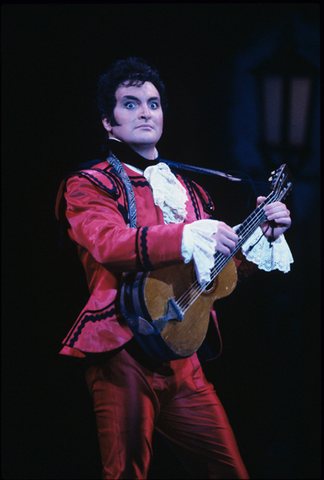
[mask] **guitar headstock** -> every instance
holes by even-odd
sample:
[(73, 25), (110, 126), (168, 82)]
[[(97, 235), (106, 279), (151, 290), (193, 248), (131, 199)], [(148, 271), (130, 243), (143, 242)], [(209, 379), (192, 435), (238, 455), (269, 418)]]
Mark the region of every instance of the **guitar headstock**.
[(271, 177), (268, 179), (271, 183), (270, 189), (276, 194), (276, 200), (281, 201), (291, 191), (293, 184), (293, 178), (286, 164), (282, 164), (276, 171), (271, 172)]

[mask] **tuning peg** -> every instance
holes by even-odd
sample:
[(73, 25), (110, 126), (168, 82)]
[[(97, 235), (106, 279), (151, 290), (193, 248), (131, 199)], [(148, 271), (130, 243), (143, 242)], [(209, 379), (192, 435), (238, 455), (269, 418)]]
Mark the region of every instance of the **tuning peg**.
[(268, 180), (270, 183), (273, 179), (273, 177), (271, 175)]

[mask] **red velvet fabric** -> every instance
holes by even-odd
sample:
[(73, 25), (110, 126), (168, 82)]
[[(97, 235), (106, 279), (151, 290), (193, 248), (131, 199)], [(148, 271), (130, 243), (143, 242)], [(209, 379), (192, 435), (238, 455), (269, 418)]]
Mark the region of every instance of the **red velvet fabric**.
[(164, 437), (188, 471), (189, 477), (197, 479), (245, 479), (249, 477), (241, 458), (229, 421), (211, 383), (206, 380), (196, 354), (187, 359), (173, 361), (162, 364), (154, 363), (141, 351), (133, 339), (127, 346), (100, 358), (86, 369), (87, 384), (93, 399), (103, 466), (103, 479), (146, 479), (152, 455), (152, 436), (154, 428)]

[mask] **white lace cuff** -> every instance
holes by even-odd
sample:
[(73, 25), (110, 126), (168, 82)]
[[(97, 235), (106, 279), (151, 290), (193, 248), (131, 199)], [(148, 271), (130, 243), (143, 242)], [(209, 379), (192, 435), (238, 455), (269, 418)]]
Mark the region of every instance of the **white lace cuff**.
[(188, 263), (193, 257), (197, 278), (199, 283), (210, 282), (210, 272), (214, 265), (214, 257), (216, 245), (217, 244), (216, 240), (212, 237), (213, 233), (216, 233), (218, 228), (218, 220), (205, 219), (196, 221), (190, 224), (186, 224), (183, 230), (182, 246), (181, 248), (185, 263)]
[[(272, 244), (271, 248), (267, 239), (263, 236), (261, 227), (258, 227), (248, 240), (248, 241), (243, 244), (242, 251), (246, 258), (250, 261), (258, 265), (259, 270), (271, 271), (277, 269), (285, 273), (290, 272), (290, 264), (294, 262), (292, 254), (283, 234), (276, 240)], [(255, 245), (251, 251), (249, 251), (249, 247), (254, 245)]]

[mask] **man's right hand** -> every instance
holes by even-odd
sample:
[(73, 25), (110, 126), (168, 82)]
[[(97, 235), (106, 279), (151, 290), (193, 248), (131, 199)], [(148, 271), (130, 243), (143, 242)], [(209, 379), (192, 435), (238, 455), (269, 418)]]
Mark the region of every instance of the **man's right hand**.
[(238, 241), (238, 237), (233, 229), (225, 223), (219, 220), (217, 232), (211, 236), (216, 240), (216, 247), (215, 251), (218, 251), (222, 253), (226, 256), (229, 256), (234, 250), (236, 246)]

